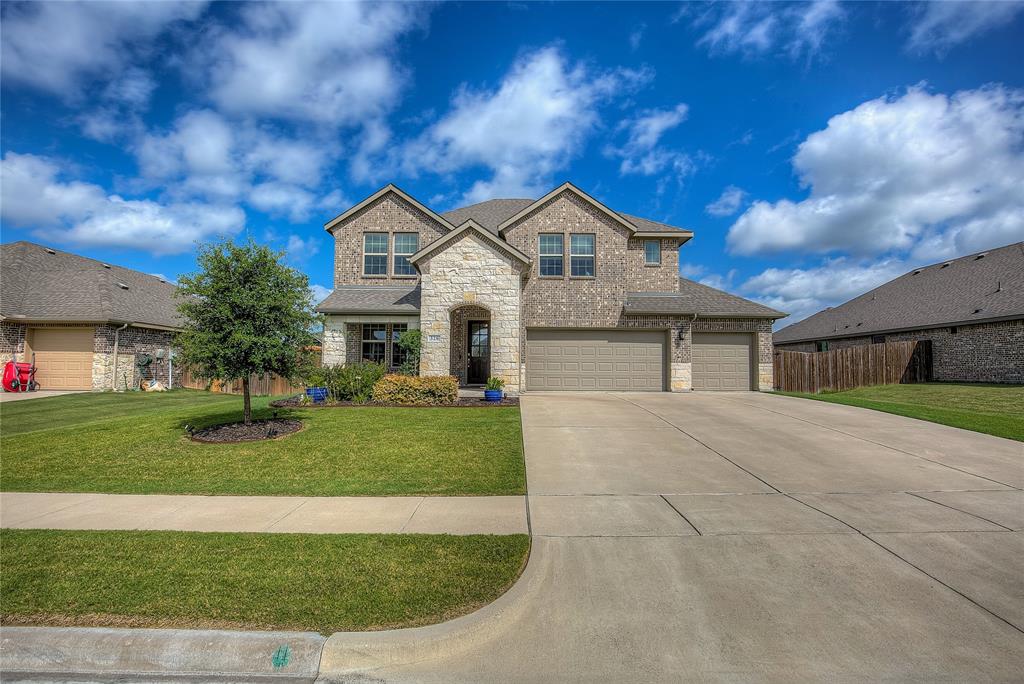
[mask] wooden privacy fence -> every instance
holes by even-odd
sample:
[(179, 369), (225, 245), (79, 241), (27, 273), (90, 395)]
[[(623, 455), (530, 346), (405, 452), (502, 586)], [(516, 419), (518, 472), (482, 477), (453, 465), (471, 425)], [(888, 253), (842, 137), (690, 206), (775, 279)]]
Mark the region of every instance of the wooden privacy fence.
[(785, 351), (777, 350), (774, 355), (774, 374), (775, 390), (814, 393), (852, 389), (858, 387), (888, 384), (928, 382), (932, 377), (932, 353), (930, 340), (890, 342), (864, 345), (813, 353)]
[[(272, 374), (254, 375), (250, 376), (250, 393), (255, 396), (270, 396), (288, 394), (302, 391), (303, 387), (299, 385), (293, 385), (288, 379)], [(180, 387), (218, 392), (228, 394), (242, 394), (242, 384), (241, 380), (225, 383), (218, 381), (212, 383), (208, 380), (194, 376), (190, 369), (186, 368), (181, 375)]]

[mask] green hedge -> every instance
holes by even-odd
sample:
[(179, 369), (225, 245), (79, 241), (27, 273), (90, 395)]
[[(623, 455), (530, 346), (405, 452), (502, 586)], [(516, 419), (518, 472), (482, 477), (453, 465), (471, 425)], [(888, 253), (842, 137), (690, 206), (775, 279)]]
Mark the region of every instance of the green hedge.
[(454, 405), (458, 398), (458, 383), (456, 378), (451, 376), (411, 376), (396, 374), (389, 374), (374, 383), (372, 397), (374, 402), (389, 404), (420, 405)]

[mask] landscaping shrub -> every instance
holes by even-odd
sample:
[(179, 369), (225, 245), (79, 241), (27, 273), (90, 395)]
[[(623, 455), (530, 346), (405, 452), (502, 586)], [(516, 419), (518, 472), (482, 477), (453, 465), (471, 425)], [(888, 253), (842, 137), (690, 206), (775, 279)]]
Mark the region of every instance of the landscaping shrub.
[(396, 344), (406, 353), (406, 361), (402, 363), (398, 372), (404, 375), (415, 376), (419, 375), (419, 366), (421, 354), (422, 337), (420, 329), (410, 329), (401, 333)]
[(324, 367), (324, 383), (327, 388), (330, 399), (334, 401), (350, 401), (358, 403), (367, 403), (373, 394), (375, 384), (385, 375), (385, 368), (383, 363), (364, 362), (344, 366)]
[(413, 405), (451, 405), (456, 403), (458, 396), (458, 383), (456, 378), (451, 376), (429, 376), (425, 377), (390, 374), (380, 379), (373, 387), (372, 397), (374, 402)]

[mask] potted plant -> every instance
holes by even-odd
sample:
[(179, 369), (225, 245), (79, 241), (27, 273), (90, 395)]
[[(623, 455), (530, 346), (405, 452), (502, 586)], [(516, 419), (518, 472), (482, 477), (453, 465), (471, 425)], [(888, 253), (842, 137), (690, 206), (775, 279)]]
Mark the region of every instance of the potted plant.
[(306, 387), (305, 394), (314, 403), (321, 403), (327, 400), (328, 393), (328, 389), (326, 385), (326, 379), (324, 370), (320, 368), (313, 368), (306, 372)]
[(502, 400), (503, 394), (504, 381), (500, 378), (491, 376), (493, 377), (489, 377), (485, 385), (484, 395), (486, 401), (497, 402)]

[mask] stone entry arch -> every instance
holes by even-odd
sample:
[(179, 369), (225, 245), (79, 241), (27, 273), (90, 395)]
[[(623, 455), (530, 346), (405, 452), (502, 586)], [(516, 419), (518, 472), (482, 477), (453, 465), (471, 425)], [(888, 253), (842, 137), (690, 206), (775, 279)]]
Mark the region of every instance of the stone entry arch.
[[(468, 373), (470, 322), (491, 322), (491, 313), (489, 309), (478, 304), (465, 304), (457, 306), (450, 311), (451, 329), (451, 341), (450, 364), (451, 374), (458, 378), (460, 385), (470, 384)], [(488, 335), (492, 335), (492, 328), (488, 325)]]

